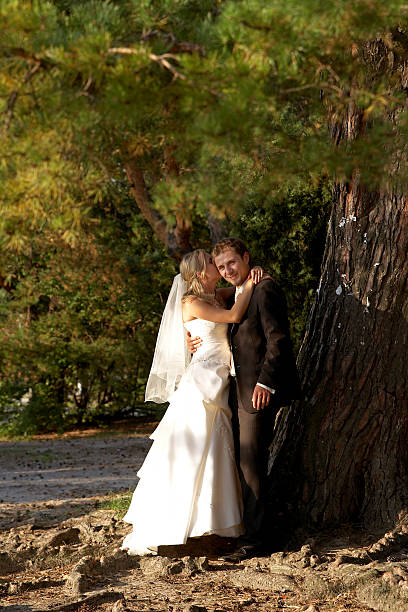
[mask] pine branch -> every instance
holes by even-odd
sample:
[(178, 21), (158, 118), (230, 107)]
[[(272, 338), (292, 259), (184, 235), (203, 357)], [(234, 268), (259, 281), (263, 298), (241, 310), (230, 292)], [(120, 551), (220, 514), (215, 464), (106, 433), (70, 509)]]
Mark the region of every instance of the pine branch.
[(274, 29), (270, 27), (265, 25), (257, 25), (249, 23), (247, 20), (239, 20), (239, 23), (243, 25), (248, 28), (260, 31), (264, 31), (269, 32), (273, 30)]
[[(179, 249), (184, 253), (192, 250), (190, 242), (191, 226), (189, 222), (179, 214), (176, 214), (176, 226), (174, 230), (174, 235)], [(179, 165), (173, 154), (175, 147), (169, 145), (165, 147), (164, 154), (165, 165), (168, 177), (175, 176), (179, 176), (181, 172)]]
[[(177, 56), (170, 53), (166, 53), (158, 55), (152, 53), (148, 55), (150, 60), (157, 63), (162, 67), (166, 69), (173, 74), (174, 78), (179, 78), (182, 80), (186, 80), (186, 76), (176, 70), (173, 64), (171, 64), (169, 60), (172, 59), (177, 60)], [(106, 51), (110, 54), (131, 55), (139, 55), (140, 51), (137, 49), (126, 47), (114, 47), (116, 48), (111, 48)]]
[(1, 52), (4, 57), (16, 57), (25, 60), (30, 64), (39, 64), (43, 68), (50, 68), (56, 65), (54, 62), (48, 58), (40, 57), (31, 53), (27, 51), (21, 47), (6, 47), (1, 49)]
[[(153, 54), (149, 54), (149, 59), (159, 64), (163, 68), (167, 70), (173, 74), (173, 80), (178, 78), (186, 82), (194, 88), (198, 87), (206, 91), (212, 96), (218, 98), (223, 98), (224, 96), (212, 88), (205, 85), (201, 82), (197, 82), (191, 79), (187, 79), (187, 77), (176, 69), (174, 65), (168, 61), (169, 59), (178, 60), (177, 56), (171, 53), (166, 53), (159, 55)], [(137, 49), (129, 47), (114, 47), (107, 50), (108, 54), (134, 55), (139, 55), (140, 51)]]
[(183, 254), (191, 250), (190, 240), (191, 227), (184, 219), (179, 216), (176, 217), (176, 227), (173, 229), (169, 228), (166, 222), (160, 214), (153, 208), (151, 199), (148, 192), (142, 171), (135, 160), (131, 159), (126, 162), (125, 167), (130, 185), (130, 191), (135, 199), (140, 211), (151, 227), (158, 238), (165, 246), (170, 256), (179, 261)]
[(210, 231), (210, 235), (212, 243), (215, 244), (223, 238), (226, 234), (225, 228), (220, 220), (214, 216), (208, 211), (207, 218)]
[(147, 42), (151, 40), (156, 38), (160, 38), (166, 42), (169, 46), (169, 52), (174, 53), (185, 53), (189, 54), (198, 53), (202, 57), (206, 55), (205, 48), (201, 45), (197, 43), (182, 41), (177, 39), (172, 32), (168, 33), (164, 33), (159, 31), (155, 29), (156, 30), (151, 30), (144, 34), (141, 38), (142, 42)]
[(10, 93), (8, 101), (7, 107), (4, 112), (6, 116), (6, 120), (4, 126), (4, 132), (7, 132), (9, 129), (13, 115), (15, 106), (20, 92), (27, 83), (31, 80), (34, 75), (39, 69), (41, 65), (41, 62), (37, 62), (29, 68), (23, 81), (23, 82), (18, 90), (14, 90)]

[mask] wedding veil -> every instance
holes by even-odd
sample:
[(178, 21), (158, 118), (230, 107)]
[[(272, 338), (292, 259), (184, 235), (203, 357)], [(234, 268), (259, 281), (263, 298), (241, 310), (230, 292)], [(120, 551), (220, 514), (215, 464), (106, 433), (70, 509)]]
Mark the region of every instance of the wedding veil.
[(179, 273), (174, 279), (163, 314), (157, 338), (153, 360), (145, 392), (145, 401), (160, 403), (166, 402), (175, 390), (190, 360), (190, 355), (187, 348), (186, 335), (183, 324), (182, 315), (182, 297), (187, 290), (187, 284)]

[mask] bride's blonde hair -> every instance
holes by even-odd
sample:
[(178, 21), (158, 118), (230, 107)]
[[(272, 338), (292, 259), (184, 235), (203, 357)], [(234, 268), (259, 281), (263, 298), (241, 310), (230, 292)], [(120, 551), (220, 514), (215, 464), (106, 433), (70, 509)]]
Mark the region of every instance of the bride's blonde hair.
[(203, 283), (205, 279), (206, 267), (206, 251), (203, 249), (197, 249), (184, 255), (180, 264), (180, 272), (182, 277), (187, 283), (187, 290), (182, 299), (183, 303), (191, 297), (198, 297), (206, 299), (206, 294), (203, 287)]

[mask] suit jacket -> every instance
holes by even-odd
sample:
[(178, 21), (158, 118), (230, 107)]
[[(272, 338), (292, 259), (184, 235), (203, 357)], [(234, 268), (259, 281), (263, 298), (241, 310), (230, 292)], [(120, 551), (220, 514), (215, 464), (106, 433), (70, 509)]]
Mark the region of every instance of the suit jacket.
[(239, 324), (230, 325), (230, 338), (231, 348), (234, 360), (238, 392), (238, 401), (242, 408), (248, 412), (252, 413), (256, 412), (252, 405), (252, 395), (255, 386), (258, 382), (276, 390), (273, 399), (273, 405), (278, 406), (288, 405), (293, 399), (299, 398), (300, 392), (300, 385), (290, 335), (286, 301), (284, 294), (272, 279), (265, 279), (256, 285), (246, 313)]

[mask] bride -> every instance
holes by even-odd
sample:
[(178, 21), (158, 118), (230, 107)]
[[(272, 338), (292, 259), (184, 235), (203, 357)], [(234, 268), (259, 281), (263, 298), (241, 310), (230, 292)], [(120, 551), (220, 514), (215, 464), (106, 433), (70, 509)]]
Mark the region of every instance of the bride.
[[(154, 442), (138, 474), (140, 479), (127, 512), (123, 520), (133, 525), (133, 530), (125, 539), (121, 547), (131, 554), (150, 554), (160, 545), (184, 544), (189, 537), (213, 534), (236, 538), (243, 533), (241, 490), (235, 461), (230, 410), (228, 406), (228, 383), (231, 361), (231, 355), (227, 335), (228, 323), (240, 322), (247, 309), (254, 285), (263, 274), (259, 268), (252, 271), (233, 307), (229, 310), (225, 309), (225, 301), (233, 292), (234, 288), (215, 289), (220, 275), (210, 255), (201, 248), (184, 256), (180, 265), (180, 274), (175, 277), (161, 322), (153, 362), (146, 389), (146, 401), (170, 402), (165, 415), (151, 437)], [(187, 350), (185, 330), (202, 339), (202, 344), (191, 360)]]

